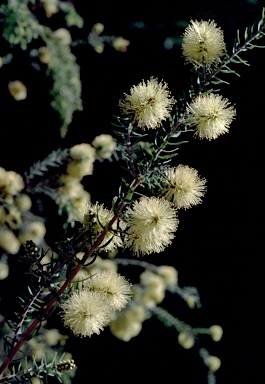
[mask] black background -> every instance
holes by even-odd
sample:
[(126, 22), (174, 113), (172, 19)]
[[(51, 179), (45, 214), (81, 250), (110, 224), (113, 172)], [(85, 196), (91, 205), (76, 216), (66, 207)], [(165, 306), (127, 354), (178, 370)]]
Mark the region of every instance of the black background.
[[(264, 158), (264, 119), (265, 51), (260, 48), (241, 54), (251, 66), (238, 65), (236, 69), (242, 77), (228, 75), (226, 79), (231, 85), (220, 85), (220, 93), (236, 106), (237, 116), (228, 133), (211, 142), (193, 139), (181, 148), (174, 164), (182, 163), (195, 168), (207, 181), (207, 192), (201, 205), (179, 213), (180, 224), (173, 245), (163, 254), (145, 258), (157, 264), (172, 264), (178, 269), (181, 286), (193, 285), (197, 287), (201, 296), (202, 310), (187, 310), (178, 299), (169, 297), (164, 301), (168, 309), (177, 316), (198, 326), (221, 325), (224, 330), (224, 337), (218, 344), (205, 339), (205, 344), (211, 353), (221, 358), (222, 366), (216, 374), (217, 384), (230, 383), (265, 384), (264, 364), (265, 352), (264, 251), (264, 195), (265, 191)], [(108, 46), (102, 54), (98, 54), (88, 45), (74, 48), (81, 73), (84, 110), (76, 113), (65, 140), (60, 138), (58, 115), (49, 107), (48, 82), (42, 74), (32, 68), (23, 54), (19, 63), (4, 67), (0, 70), (1, 92), (0, 98), (1, 130), (0, 166), (22, 173), (36, 161), (45, 157), (53, 150), (84, 142), (91, 142), (98, 133), (112, 133), (113, 114), (117, 114), (118, 100), (134, 85), (153, 76), (166, 81), (174, 96), (180, 95), (183, 89), (188, 88), (190, 79), (190, 68), (184, 62), (179, 44), (171, 50), (165, 50), (163, 43), (168, 36), (180, 37), (184, 30), (176, 23), (181, 21), (214, 19), (223, 30), (227, 47), (230, 52), (238, 28), (242, 31), (261, 17), (263, 1), (174, 1), (135, 1), (131, 2), (107, 1), (88, 2), (80, 0), (75, 2), (76, 8), (85, 21), (83, 36), (87, 35), (94, 23), (100, 22), (105, 25), (104, 33), (123, 37), (131, 41), (127, 53), (117, 52)], [(85, 339), (70, 338), (69, 344), (78, 368), (74, 383), (112, 379), (122, 383), (131, 380), (151, 382), (206, 383), (206, 372), (195, 349), (185, 350), (178, 345), (176, 331), (164, 327), (155, 318), (144, 322), (141, 334), (127, 343), (117, 340), (106, 330), (100, 335)], [(119, 168), (114, 164), (96, 163), (94, 174), (83, 181), (94, 201), (98, 200), (108, 205), (119, 188)], [(19, 78), (28, 87), (28, 98), (17, 103), (7, 92), (8, 80)], [(139, 22), (144, 23), (142, 28), (137, 27)]]

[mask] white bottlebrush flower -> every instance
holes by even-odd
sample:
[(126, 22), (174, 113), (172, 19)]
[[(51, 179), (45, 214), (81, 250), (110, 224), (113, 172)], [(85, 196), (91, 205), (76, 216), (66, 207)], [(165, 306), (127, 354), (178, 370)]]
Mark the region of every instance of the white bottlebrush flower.
[(144, 79), (139, 85), (131, 87), (129, 95), (125, 93), (125, 99), (119, 101), (119, 105), (123, 113), (130, 116), (134, 124), (143, 129), (156, 129), (160, 123), (168, 118), (173, 107), (176, 101), (171, 95), (167, 85), (164, 81), (159, 82), (156, 78), (151, 77), (145, 84)]
[(182, 51), (186, 61), (193, 63), (195, 67), (197, 67), (205, 65), (209, 66), (214, 63), (217, 63), (224, 54), (225, 50), (225, 46), (223, 32), (217, 25), (213, 20), (209, 21), (195, 21), (191, 20), (190, 25), (185, 29), (183, 37), (182, 47)]
[(173, 203), (178, 209), (182, 208), (186, 209), (201, 203), (206, 190), (206, 179), (198, 177), (198, 171), (188, 166), (182, 165), (181, 164), (176, 167), (170, 167), (166, 170), (166, 174), (168, 181), (162, 190), (161, 195), (166, 199), (173, 202)]
[(134, 202), (132, 208), (127, 208), (127, 220), (128, 228), (126, 242), (125, 246), (131, 248), (136, 255), (145, 254), (149, 254), (155, 252), (160, 253), (171, 243), (179, 223), (175, 207), (168, 201), (162, 198), (158, 198), (153, 196), (154, 197), (143, 197), (138, 201)]
[(109, 322), (110, 311), (109, 306), (99, 293), (90, 291), (85, 288), (83, 289), (73, 291), (65, 302), (61, 304), (62, 311), (61, 316), (65, 327), (69, 327), (73, 333), (77, 336), (83, 337), (90, 336), (95, 333), (99, 334)]
[(104, 271), (97, 269), (98, 270), (93, 270), (88, 280), (86, 280), (87, 284), (86, 286), (89, 290), (97, 292), (102, 295), (104, 299), (113, 311), (120, 310), (126, 306), (127, 302), (131, 299), (132, 293), (131, 289), (131, 285), (124, 277), (117, 273), (113, 271)]
[(213, 93), (203, 96), (199, 96), (187, 106), (187, 116), (184, 122), (193, 127), (194, 127), (194, 136), (202, 139), (204, 138), (210, 140), (215, 139), (219, 136), (228, 132), (231, 123), (235, 117), (236, 112), (233, 106), (231, 106), (229, 100), (217, 94), (211, 94)]
[[(84, 227), (92, 232), (94, 240), (96, 240), (98, 236), (109, 223), (114, 216), (114, 212), (105, 208), (104, 208), (103, 204), (95, 203), (96, 204), (88, 203), (84, 213), (83, 220)], [(112, 230), (107, 232), (102, 242), (101, 242), (99, 250), (101, 251), (110, 252), (123, 245), (122, 240), (120, 236), (119, 229), (124, 230), (125, 228), (125, 223), (121, 220), (117, 221), (117, 219), (113, 224), (111, 228)]]

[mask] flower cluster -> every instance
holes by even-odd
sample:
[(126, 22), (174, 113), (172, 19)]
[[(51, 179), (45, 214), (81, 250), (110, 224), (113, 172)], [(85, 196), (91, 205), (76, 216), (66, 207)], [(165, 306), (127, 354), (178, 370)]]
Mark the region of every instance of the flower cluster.
[[(211, 141), (228, 132), (237, 112), (229, 100), (218, 93), (214, 87), (224, 73), (235, 73), (229, 67), (231, 63), (242, 62), (238, 55), (264, 34), (265, 13), (258, 25), (258, 33), (248, 28), (245, 35), (250, 34), (243, 45), (236, 43), (230, 56), (226, 52), (223, 32), (213, 20), (203, 21), (192, 20), (182, 35), (182, 53), (186, 63), (192, 64), (192, 77), (191, 86), (184, 96), (174, 97), (165, 81), (152, 76), (131, 87), (117, 105), (122, 116), (117, 116), (119, 131), (115, 130), (115, 137), (110, 134), (99, 134), (89, 143), (79, 143), (62, 150), (54, 151), (45, 159), (34, 164), (24, 176), (0, 167), (0, 280), (5, 280), (10, 272), (8, 256), (25, 263), (32, 282), (27, 291), (29, 296), (21, 299), (22, 313), (16, 313), (17, 318), (7, 323), (12, 331), (5, 338), (5, 357), (0, 372), (17, 381), (30, 378), (33, 383), (49, 371), (60, 380), (65, 372), (74, 370), (75, 364), (70, 353), (59, 361), (50, 355), (54, 348), (64, 346), (67, 338), (56, 329), (45, 329), (46, 321), (57, 303), (63, 325), (80, 338), (99, 334), (108, 326), (112, 335), (127, 343), (141, 332), (144, 322), (154, 315), (166, 326), (173, 326), (178, 331), (177, 342), (186, 350), (200, 343), (200, 334), (216, 342), (222, 340), (223, 328), (216, 324), (206, 328), (193, 327), (169, 313), (163, 306), (167, 295), (178, 295), (187, 311), (201, 306), (200, 297), (196, 287), (179, 286), (178, 270), (172, 265), (155, 265), (143, 260), (142, 256), (151, 255), (148, 259), (154, 259), (176, 240), (180, 214), (189, 209), (202, 203), (206, 190), (207, 180), (193, 167), (176, 162), (179, 145), (189, 142), (181, 138), (191, 133), (191, 137)], [(30, 7), (17, 0), (0, 7), (0, 13), (18, 23), (12, 34), (6, 27), (3, 34), (9, 43), (17, 44), (27, 52), (27, 44), (36, 38), (36, 48), (31, 50), (32, 67), (46, 70), (53, 82), (51, 106), (60, 113), (62, 139), (66, 136), (74, 111), (82, 109), (79, 69), (71, 49), (80, 42), (71, 38), (70, 26), (83, 26), (83, 20), (75, 11), (72, 2), (62, 2), (58, 0), (41, 0), (38, 7)], [(109, 161), (113, 165), (114, 159), (123, 161), (121, 184), (109, 210), (97, 199), (93, 200), (82, 179), (93, 175), (96, 161)], [(95, 23), (86, 41), (98, 54), (103, 53), (106, 43), (119, 52), (126, 52), (131, 42), (120, 36), (103, 36), (104, 24)], [(46, 233), (52, 220), (41, 200), (44, 194), (58, 210), (65, 237), (51, 246), (46, 243)], [(30, 15), (40, 6), (47, 18), (65, 10), (65, 27), (52, 30), (39, 24), (37, 18), (30, 21)], [(198, 351), (208, 371), (209, 382), (214, 382), (213, 375), (221, 366), (221, 360), (199, 346)], [(20, 80), (7, 81), (9, 94), (17, 101), (27, 99), (27, 88)], [(30, 347), (35, 377), (29, 367), (12, 360), (18, 352), (28, 353)], [(137, 267), (140, 271), (133, 285), (125, 276), (129, 268)], [(7, 56), (0, 59), (0, 68), (9, 63)], [(12, 375), (7, 367), (12, 363)], [(71, 384), (67, 375), (65, 384)], [(46, 363), (46, 354), (51, 362)]]
[(70, 328), (73, 333), (77, 336), (83, 337), (90, 336), (95, 333), (99, 334), (109, 322), (111, 313), (121, 309), (125, 307), (131, 296), (131, 287), (129, 282), (120, 275), (112, 271), (106, 271), (94, 270), (93, 274), (88, 275), (82, 287), (73, 291), (70, 295), (61, 305), (62, 310), (61, 315), (65, 326)]
[(13, 171), (8, 171), (1, 167), (0, 168), (0, 251), (1, 249), (10, 254), (15, 255), (19, 252), (21, 245), (25, 244), (27, 240), (33, 240), (38, 245), (44, 245), (45, 243), (46, 226), (43, 220), (32, 213), (32, 202), (31, 198), (28, 194), (24, 193), (25, 189), (25, 184), (21, 175)]

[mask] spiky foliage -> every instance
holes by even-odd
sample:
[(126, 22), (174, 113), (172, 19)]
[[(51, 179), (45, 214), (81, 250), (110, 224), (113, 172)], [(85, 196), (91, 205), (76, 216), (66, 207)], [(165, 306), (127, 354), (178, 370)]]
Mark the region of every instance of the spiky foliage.
[(25, 173), (25, 179), (28, 181), (35, 178), (36, 177), (42, 176), (52, 168), (57, 168), (63, 165), (69, 157), (69, 150), (67, 149), (61, 150), (63, 149), (59, 149), (51, 152), (45, 159), (41, 160), (40, 160), (35, 163), (30, 167), (29, 172)]
[(53, 78), (53, 86), (50, 92), (53, 97), (53, 100), (50, 105), (58, 112), (62, 122), (61, 129), (60, 127), (61, 136), (64, 137), (67, 133), (68, 127), (72, 120), (75, 111), (82, 111), (83, 107), (82, 103), (81, 94), (80, 69), (76, 61), (76, 57), (72, 53), (68, 45), (61, 44), (60, 40), (50, 35), (46, 42), (47, 42), (47, 50), (50, 55), (50, 60), (49, 60), (46, 73)]
[[(75, 111), (81, 111), (83, 108), (81, 94), (80, 69), (76, 62), (76, 58), (71, 51), (70, 47), (61, 43), (60, 39), (53, 35), (52, 30), (39, 22), (29, 7), (35, 1), (9, 0), (6, 5), (1, 5), (0, 8), (2, 10), (4, 27), (3, 32), (3, 37), (9, 42), (11, 46), (19, 45), (22, 50), (28, 50), (31, 42), (40, 38), (47, 46), (47, 50), (50, 56), (46, 72), (47, 77), (51, 76), (53, 83), (51, 91), (53, 98), (51, 105), (58, 113), (62, 123), (60, 129), (62, 138), (67, 134), (68, 127), (72, 120)], [(82, 19), (77, 13), (71, 4), (61, 4), (62, 11), (66, 13), (66, 21), (69, 26), (75, 25), (81, 28), (83, 25)]]
[(3, 12), (4, 20), (4, 24), (3, 37), (9, 42), (11, 46), (16, 45), (20, 45), (21, 49), (26, 50), (28, 45), (32, 40), (37, 39), (40, 35), (44, 33), (45, 27), (40, 24), (35, 18), (29, 7), (35, 1), (29, 0), (24, 1), (22, 0), (8, 0), (7, 4), (3, 4), (1, 7)]
[(0, 378), (0, 383), (11, 384), (16, 383), (20, 383), (31, 382), (32, 377), (42, 379), (44, 379), (47, 383), (48, 377), (53, 377), (57, 379), (60, 383), (71, 383), (69, 372), (75, 368), (74, 360), (63, 360), (64, 354), (58, 359), (58, 354), (56, 351), (52, 360), (48, 362), (45, 353), (39, 362), (35, 357), (25, 357), (17, 366), (13, 365), (12, 370), (6, 374), (3, 378)]
[[(265, 8), (263, 8), (262, 11), (261, 19), (257, 22), (250, 26), (246, 27), (243, 34), (238, 30), (231, 53), (225, 51), (225, 54), (222, 59), (220, 64), (197, 72), (198, 77), (197, 82), (199, 85), (199, 93), (205, 91), (210, 84), (216, 85), (221, 84), (229, 84), (228, 80), (224, 80), (222, 74), (228, 75), (229, 74), (233, 74), (240, 77), (240, 75), (235, 69), (231, 68), (231, 64), (240, 64), (249, 65), (248, 60), (242, 59), (241, 54), (245, 52), (254, 48), (264, 48), (264, 46), (256, 44), (257, 40), (260, 40), (265, 34)], [(212, 89), (207, 91), (212, 92)]]
[(58, 5), (60, 9), (64, 12), (65, 16), (66, 23), (68, 27), (75, 26), (79, 27), (77, 28), (82, 28), (84, 24), (84, 20), (82, 18), (77, 12), (73, 4), (69, 2), (64, 2), (60, 1)]

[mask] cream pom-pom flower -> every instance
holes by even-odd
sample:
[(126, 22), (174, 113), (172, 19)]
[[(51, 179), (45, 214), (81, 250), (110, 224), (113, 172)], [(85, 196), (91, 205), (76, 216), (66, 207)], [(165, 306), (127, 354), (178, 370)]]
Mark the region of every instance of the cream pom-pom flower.
[(229, 130), (230, 125), (236, 115), (235, 108), (231, 104), (228, 99), (224, 98), (220, 95), (212, 93), (204, 96), (199, 96), (190, 103), (187, 107), (187, 115), (184, 122), (193, 127), (194, 127), (194, 136), (202, 139), (204, 138), (210, 140), (215, 139), (221, 135), (227, 133)]
[(162, 190), (161, 195), (166, 199), (173, 202), (173, 203), (178, 209), (182, 208), (186, 209), (201, 203), (206, 190), (206, 179), (199, 177), (196, 169), (181, 164), (176, 167), (170, 167), (166, 170), (166, 174), (168, 181)]
[(160, 123), (168, 118), (173, 107), (176, 101), (171, 95), (167, 85), (164, 81), (159, 82), (156, 78), (151, 77), (147, 82), (143, 81), (136, 86), (131, 87), (130, 94), (125, 94), (125, 99), (119, 101), (119, 105), (123, 113), (129, 115), (132, 119), (133, 124), (136, 124), (138, 128), (156, 129)]
[(115, 311), (124, 308), (127, 303), (131, 298), (132, 294), (131, 288), (131, 284), (122, 276), (116, 272), (111, 270), (107, 271), (103, 271), (98, 269), (96, 269), (91, 272), (90, 278), (86, 280), (87, 284), (86, 285), (89, 290), (97, 292), (102, 295), (103, 299), (106, 300), (111, 309)]
[(90, 336), (95, 333), (99, 334), (109, 322), (110, 317), (110, 308), (106, 301), (102, 300), (102, 296), (97, 292), (90, 291), (85, 288), (78, 290), (74, 290), (66, 301), (61, 304), (61, 310), (62, 308), (61, 316), (65, 327), (70, 328), (73, 333), (77, 336), (83, 337)]
[(194, 64), (195, 68), (205, 65), (209, 66), (214, 63), (217, 63), (224, 54), (225, 50), (225, 46), (223, 32), (217, 25), (214, 20), (206, 21), (195, 21), (191, 20), (189, 26), (185, 29), (183, 37), (182, 47), (182, 51), (185, 58), (186, 62), (190, 62)]
[(179, 222), (177, 217), (176, 208), (168, 201), (166, 199), (152, 196), (153, 197), (142, 197), (139, 201), (135, 201), (132, 207), (127, 209), (126, 214), (128, 227), (125, 247), (131, 248), (136, 255), (150, 254), (154, 252), (158, 253), (163, 251), (172, 241)]

